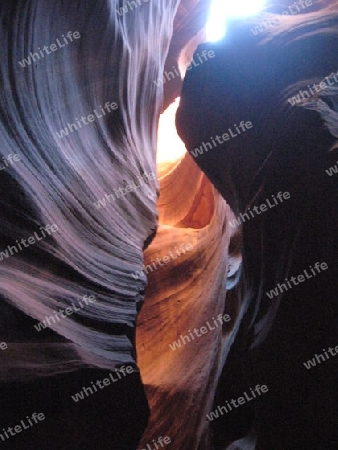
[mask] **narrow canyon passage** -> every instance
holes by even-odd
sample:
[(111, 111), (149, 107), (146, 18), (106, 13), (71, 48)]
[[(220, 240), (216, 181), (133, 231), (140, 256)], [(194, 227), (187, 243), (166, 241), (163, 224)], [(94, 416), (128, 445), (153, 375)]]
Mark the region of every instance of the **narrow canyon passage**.
[(335, 450), (337, 446), (337, 287), (338, 11), (336, 3), (328, 0), (289, 2), (206, 0), (10, 0), (0, 4), (0, 316), (0, 448), (11, 450), (166, 450)]

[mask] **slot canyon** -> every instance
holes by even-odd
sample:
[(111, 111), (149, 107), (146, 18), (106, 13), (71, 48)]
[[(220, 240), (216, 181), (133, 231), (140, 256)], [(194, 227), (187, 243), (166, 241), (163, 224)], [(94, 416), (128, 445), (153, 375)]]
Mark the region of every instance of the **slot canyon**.
[[(2, 0), (0, 7), (1, 60), (0, 82), (0, 449), (17, 450), (330, 450), (338, 449), (337, 342), (338, 106), (338, 4), (333, 1), (261, 2), (261, 9), (244, 17), (228, 12), (242, 3), (225, 0)], [(218, 22), (223, 22), (225, 33), (216, 39)], [(243, 5), (249, 11), (254, 2)]]

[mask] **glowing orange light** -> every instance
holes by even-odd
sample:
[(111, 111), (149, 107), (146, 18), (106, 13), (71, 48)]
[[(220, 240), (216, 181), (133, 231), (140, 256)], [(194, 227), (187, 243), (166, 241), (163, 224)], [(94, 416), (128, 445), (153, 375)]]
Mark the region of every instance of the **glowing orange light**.
[(185, 145), (178, 135), (175, 126), (175, 115), (180, 101), (179, 97), (160, 115), (157, 148), (157, 164), (167, 163), (171, 164), (179, 161), (183, 157), (186, 152)]

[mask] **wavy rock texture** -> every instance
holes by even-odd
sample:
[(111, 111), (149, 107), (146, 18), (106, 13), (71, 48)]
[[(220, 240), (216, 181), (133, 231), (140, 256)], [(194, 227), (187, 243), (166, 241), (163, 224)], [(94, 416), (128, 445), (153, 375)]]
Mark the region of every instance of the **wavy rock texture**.
[[(259, 450), (309, 448), (321, 432), (331, 436), (326, 414), (333, 402), (322, 403), (333, 377), (328, 367), (318, 379), (318, 393), (309, 400), (309, 412), (301, 403), (313, 387), (310, 376), (303, 379), (294, 368), (311, 348), (314, 354), (320, 344), (328, 347), (333, 325), (333, 278), (331, 274), (319, 285), (310, 283), (304, 292), (293, 291), (264, 350), (250, 351), (265, 338), (280, 304), (261, 301), (262, 292), (287, 274), (289, 251), (298, 232), (299, 210), (305, 225), (302, 237), (291, 267), (296, 273), (314, 261), (310, 258), (321, 254), (333, 266), (333, 228), (325, 224), (328, 242), (324, 243), (322, 222), (328, 223), (327, 207), (334, 209), (334, 202), (317, 193), (332, 186), (323, 172), (332, 160), (318, 158), (324, 181), (309, 183), (312, 195), (295, 194), (292, 213), (275, 214), (266, 229), (264, 219), (241, 229), (228, 225), (239, 211), (281, 188), (297, 185), (301, 170), (315, 171), (302, 138), (316, 156), (336, 141), (335, 95), (326, 103), (308, 102), (312, 115), (287, 115), (290, 138), (285, 137), (283, 120), (278, 122), (280, 93), (276, 86), (286, 88), (304, 78), (324, 77), (336, 59), (336, 39), (324, 60), (324, 70), (309, 51), (306, 66), (295, 64), (297, 76), (287, 78), (288, 54), (278, 70), (278, 64), (260, 72), (259, 58), (252, 60), (259, 45), (245, 43), (229, 53), (217, 47), (224, 56), (220, 85), (210, 81), (207, 63), (188, 74), (177, 124), (189, 151), (218, 132), (226, 116), (228, 127), (251, 113), (256, 120), (254, 138), (246, 134), (244, 141), (233, 141), (221, 156), (197, 160), (208, 179), (176, 140), (178, 155), (160, 158), (156, 167), (156, 144), (159, 113), (175, 100), (183, 83), (179, 75), (162, 85), (153, 82), (178, 65), (183, 74), (202, 35), (209, 1), (137, 0), (133, 8), (120, 1), (91, 1), (17, 0), (0, 5), (2, 48), (0, 115), (0, 155), (17, 154), (21, 160), (1, 170), (0, 235), (1, 340), (7, 341), (8, 349), (0, 354), (0, 397), (3, 403), (0, 422), (12, 425), (34, 409), (44, 408), (52, 414), (47, 427), (33, 432), (22, 445), (19, 439), (8, 442), (11, 449), (94, 449), (135, 450), (149, 415), (139, 373), (108, 391), (97, 393), (78, 407), (69, 404), (70, 395), (122, 364), (139, 365), (151, 411), (150, 420), (138, 448), (146, 448), (160, 436), (170, 436), (172, 450), (253, 449), (257, 438)], [(205, 416), (217, 405), (248, 388), (255, 381), (263, 383), (267, 376), (272, 395), (259, 408), (222, 418), (210, 425)], [(65, 309), (84, 296), (94, 295), (96, 302), (61, 320), (54, 321), (40, 334), (33, 327), (60, 308)], [(18, 245), (48, 225), (55, 224), (59, 230), (27, 247)], [(282, 158), (265, 165), (272, 139)], [(273, 70), (286, 76), (285, 85), (263, 79)], [(41, 48), (58, 40), (66, 44), (43, 56)], [(299, 150), (305, 160), (289, 170), (290, 160)], [(280, 378), (299, 402), (294, 408)], [(172, 115), (167, 132), (177, 138)], [(267, 131), (266, 123), (273, 110), (276, 121)], [(244, 274), (238, 287), (242, 265), (242, 238), (244, 242)], [(285, 24), (297, 27), (301, 20), (291, 17)], [(207, 332), (199, 337), (191, 332), (204, 326)], [(300, 343), (303, 332), (312, 345), (308, 347)], [(68, 31), (80, 33), (79, 39), (69, 40)], [(229, 314), (231, 320), (221, 325), (219, 316)], [(137, 359), (135, 346), (136, 318), (139, 311), (137, 333)], [(322, 439), (320, 450), (333, 448)], [(331, 132), (324, 131), (318, 111)], [(30, 53), (36, 53), (35, 61), (26, 62)], [(304, 433), (297, 419), (304, 416)], [(79, 121), (94, 114), (88, 124)], [(127, 192), (132, 181), (140, 185)], [(219, 95), (231, 86), (229, 96)], [(285, 365), (280, 375), (279, 357)], [(303, 137), (303, 123), (310, 120)], [(117, 104), (104, 111), (107, 102)], [(321, 295), (327, 308), (322, 312)], [(297, 352), (287, 354), (295, 344)], [(238, 77), (246, 74), (246, 84)], [(313, 201), (318, 206), (313, 217)], [(284, 184), (284, 171), (290, 176)], [(271, 58), (277, 53), (272, 45)], [(154, 175), (145, 182), (145, 174)]]
[[(20, 434), (1, 444), (11, 450), (28, 449), (91, 449), (99, 443), (100, 449), (135, 450), (149, 415), (147, 402), (136, 364), (135, 337), (136, 315), (143, 301), (146, 276), (134, 279), (133, 274), (142, 269), (144, 248), (151, 238), (157, 225), (156, 135), (164, 89), (152, 82), (162, 74), (171, 37), (178, 0), (160, 0), (144, 2), (135, 9), (120, 10), (122, 1), (75, 1), (20, 0), (0, 3), (2, 62), (0, 69), (0, 160), (16, 153), (19, 160), (0, 171), (0, 286), (1, 292), (0, 337), (9, 346), (1, 353), (0, 375), (1, 427), (11, 426), (36, 410), (45, 412), (46, 420), (41, 427)], [(96, 393), (76, 405), (70, 397), (122, 364), (133, 365), (135, 373), (100, 393)], [(96, 301), (66, 317), (55, 319), (55, 313), (77, 303), (85, 295), (94, 297)], [(42, 230), (46, 225), (55, 225), (59, 230), (40, 240)], [(52, 317), (46, 330), (39, 332), (33, 327)], [(130, 186), (133, 181), (140, 187), (116, 195), (116, 190)], [(19, 243), (33, 237), (40, 234), (33, 246)], [(79, 39), (68, 40), (68, 31), (80, 33)], [(55, 48), (47, 54), (43, 45)], [(115, 102), (118, 108), (103, 109)], [(144, 183), (144, 174), (154, 175)]]
[[(146, 293), (146, 301), (138, 319), (137, 338), (138, 360), (152, 413), (148, 427), (139, 448), (143, 448), (159, 436), (169, 436), (175, 449), (209, 448), (208, 428), (205, 416), (211, 408), (222, 364), (222, 356), (226, 355), (236, 334), (245, 305), (238, 305), (235, 298), (225, 302), (227, 271), (237, 272), (241, 260), (238, 248), (228, 260), (229, 242), (234, 230), (227, 224), (231, 213), (228, 206), (186, 153), (178, 162), (159, 165), (160, 197), (158, 202), (159, 226), (156, 237), (145, 253), (145, 262), (149, 283)], [(169, 346), (183, 335), (189, 335), (190, 330), (206, 326), (209, 321), (208, 333), (193, 339), (175, 350)], [(231, 321), (218, 326), (212, 321), (220, 315), (230, 314)], [(166, 256), (171, 260), (161, 266), (155, 260)], [(186, 250), (188, 243), (193, 247), (190, 251)], [(172, 122), (172, 132), (176, 133)]]
[[(336, 181), (328, 175), (327, 169), (335, 165), (337, 153), (337, 85), (331, 76), (332, 85), (293, 106), (288, 99), (314, 83), (318, 84), (337, 70), (338, 32), (337, 5), (330, 4), (328, 8), (306, 16), (282, 20), (269, 36), (253, 36), (247, 23), (235, 24), (227, 30), (230, 38), (221, 43), (200, 45), (198, 52), (213, 50), (216, 56), (211, 62), (192, 69), (185, 77), (176, 121), (179, 133), (191, 153), (212, 136), (221, 135), (231, 128), (235, 133), (216, 148), (211, 149), (194, 159), (232, 208), (243, 225), (243, 266), (240, 287), (240, 301), (247, 300), (249, 307), (224, 368), (216, 394), (213, 409), (231, 399), (236, 399), (252, 386), (266, 384), (269, 392), (256, 401), (218, 417), (212, 424), (214, 449), (256, 448), (260, 450), (309, 448), (318, 450), (324, 448), (335, 449), (337, 440), (337, 429), (334, 421), (337, 398), (335, 392), (336, 356), (324, 360), (312, 373), (304, 367), (304, 361), (332, 346), (337, 338), (337, 268), (336, 233), (338, 192)], [(288, 200), (278, 204), (268, 203), (279, 192), (291, 195)], [(252, 121), (252, 129), (237, 133), (235, 127), (242, 122)], [(292, 285), (290, 279), (311, 270), (310, 276)], [(323, 262), (325, 270), (315, 273), (311, 268)], [(263, 204), (270, 206), (254, 214), (254, 208)], [(275, 296), (271, 296), (271, 289), (275, 288)]]
[[(52, 324), (50, 328), (67, 340), (58, 353), (58, 343), (46, 344), (43, 355), (39, 351), (39, 336), (30, 337), (35, 343), (10, 345), (0, 372), (0, 378), (24, 378), (66, 372), (82, 366), (112, 368), (121, 363), (133, 363), (136, 355), (133, 346), (137, 306), (143, 299), (145, 277), (135, 280), (131, 274), (142, 267), (144, 242), (157, 225), (155, 163), (157, 121), (162, 97), (162, 88), (156, 88), (152, 81), (162, 73), (171, 35), (178, 0), (143, 3), (137, 9), (119, 13), (120, 1), (53, 2), (41, 0), (7, 2), (1, 6), (1, 40), (5, 55), (1, 66), (2, 94), (0, 112), (1, 155), (18, 154), (21, 160), (1, 174), (1, 250), (21, 239), (30, 237), (42, 226), (55, 223), (59, 230), (48, 238), (3, 259), (0, 265), (0, 287), (5, 300), (16, 309), (38, 321), (53, 315), (55, 308), (65, 308), (82, 295), (94, 295), (97, 301), (78, 313)], [(99, 200), (149, 173), (154, 175), (152, 180), (120, 198), (98, 207)], [(42, 53), (42, 44), (56, 44), (58, 39), (61, 44), (55, 52)], [(80, 117), (95, 113), (95, 117), (93, 123), (79, 124)], [(80, 38), (69, 41), (66, 36), (69, 30), (80, 33)], [(117, 103), (117, 109), (101, 112), (108, 101)], [(23, 67), (19, 64), (32, 52), (35, 60)], [(67, 136), (60, 137), (61, 130), (68, 127)], [(10, 343), (12, 337), (4, 336)]]

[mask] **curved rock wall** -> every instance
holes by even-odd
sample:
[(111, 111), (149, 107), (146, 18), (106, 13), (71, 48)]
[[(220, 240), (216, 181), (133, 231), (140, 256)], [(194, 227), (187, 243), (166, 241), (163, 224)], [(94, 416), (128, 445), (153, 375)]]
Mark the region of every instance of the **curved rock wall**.
[[(145, 264), (149, 279), (145, 303), (138, 319), (138, 331), (137, 336), (138, 360), (152, 411), (151, 419), (142, 441), (144, 445), (160, 435), (171, 437), (175, 449), (196, 448), (206, 431), (205, 415), (211, 406), (219, 372), (221, 368), (222, 334), (222, 320), (215, 325), (213, 318), (221, 317), (231, 310), (231, 321), (224, 324), (224, 333), (231, 337), (237, 318), (237, 312), (225, 303), (227, 255), (230, 236), (227, 224), (229, 209), (224, 201), (186, 155), (168, 174), (160, 178), (161, 194), (159, 204), (160, 222), (156, 238), (145, 253)], [(198, 330), (204, 326), (204, 336)]]
[[(173, 21), (178, 1), (159, 0), (124, 6), (118, 1), (53, 2), (41, 0), (7, 2), (1, 6), (1, 39), (5, 57), (1, 66), (2, 93), (0, 114), (1, 156), (16, 155), (18, 161), (10, 162), (1, 175), (1, 251), (7, 252), (0, 263), (0, 285), (5, 301), (39, 322), (54, 315), (49, 328), (67, 340), (60, 348), (57, 343), (46, 343), (43, 355), (38, 352), (40, 337), (31, 324), (30, 346), (24, 346), (24, 341), (12, 346), (13, 332), (9, 331), (6, 358), (0, 369), (0, 378), (36, 376), (36, 367), (39, 375), (63, 372), (87, 365), (105, 368), (133, 362), (135, 357), (133, 346), (137, 306), (143, 299), (145, 277), (135, 280), (131, 274), (142, 268), (144, 243), (157, 225), (156, 194), (158, 187), (155, 162), (157, 122), (163, 91), (152, 83), (162, 72), (173, 28)], [(96, 300), (66, 317), (56, 318), (55, 310), (68, 308), (85, 295)], [(55, 232), (46, 233), (40, 227), (54, 226)], [(8, 371), (15, 366), (16, 372), (8, 375)], [(30, 238), (31, 244), (19, 243)]]
[[(238, 288), (242, 261), (242, 227), (230, 225), (251, 203), (276, 192), (274, 187), (296, 187), (302, 166), (314, 175), (313, 160), (305, 157), (304, 138), (313, 152), (327, 150), (336, 139), (335, 92), (327, 103), (309, 102), (308, 110), (287, 117), (291, 138), (287, 138), (279, 118), (280, 87), (293, 89), (302, 78), (326, 75), (318, 66), (295, 64), (297, 76), (287, 78), (288, 54), (280, 66), (286, 83), (267, 83), (266, 75), (278, 65), (267, 66), (253, 41), (241, 43), (242, 31), (236, 31), (236, 46), (227, 53), (226, 47), (213, 47), (216, 57), (187, 73), (178, 123), (189, 151), (197, 148), (217, 133), (226, 116), (228, 126), (253, 117), (254, 135), (244, 134), (212, 159), (209, 153), (197, 158), (205, 176), (188, 153), (155, 165), (158, 115), (178, 96), (182, 82), (179, 72), (184, 73), (197, 44), (202, 41), (208, 1), (163, 0), (54, 2), (45, 0), (15, 1), (0, 6), (3, 61), (0, 70), (2, 87), (0, 103), (1, 172), (0, 237), (1, 338), (7, 345), (0, 353), (0, 395), (5, 405), (15, 399), (16, 408), (2, 412), (1, 423), (18, 421), (27, 408), (44, 405), (53, 411), (52, 423), (24, 444), (14, 440), (12, 448), (39, 448), (94, 447), (97, 433), (87, 416), (98, 412), (96, 427), (103, 432), (99, 440), (100, 448), (134, 449), (149, 417), (139, 374), (115, 385), (110, 394), (94, 394), (83, 409), (69, 406), (70, 395), (110, 370), (126, 365), (139, 366), (151, 410), (150, 421), (138, 448), (149, 448), (161, 436), (169, 436), (172, 450), (254, 448), (257, 439), (252, 428), (254, 422), (260, 449), (289, 448), (287, 422), (304, 415), (307, 432), (314, 418), (300, 406), (280, 425), (279, 401), (289, 412), (291, 403), (285, 402), (285, 390), (278, 391), (279, 378), (288, 382), (299, 401), (306, 397), (300, 386), (303, 379), (293, 367), (310, 348), (299, 343), (303, 332), (316, 350), (318, 343), (326, 346), (332, 329), (333, 278), (330, 274), (321, 285), (311, 284), (299, 296), (295, 310), (292, 302), (296, 296), (292, 290), (266, 345), (257, 350), (252, 348), (264, 340), (277, 313), (280, 297), (273, 303), (262, 300), (262, 290), (292, 270), (302, 269), (314, 248), (333, 262), (332, 227), (325, 225), (329, 243), (319, 238), (333, 203), (317, 192), (330, 181), (309, 183), (313, 197), (296, 193), (291, 214), (277, 213), (266, 227), (265, 220), (244, 224), (244, 271)], [(263, 375), (271, 382), (271, 396), (263, 405), (211, 424), (205, 416), (231, 395), (248, 388), (254, 380), (262, 383)], [(325, 412), (320, 397), (327, 394), (323, 380), (330, 386), (333, 374), (327, 369), (319, 379), (320, 393), (312, 397), (311, 406)], [(303, 222), (313, 224), (313, 230), (305, 226), (291, 266), (288, 253), (298, 232), (300, 210)], [(301, 18), (289, 17), (270, 36), (303, 24)], [(322, 66), (328, 69), (337, 56), (330, 45)], [(289, 171), (288, 162), (298, 150), (307, 164), (296, 163)], [(315, 415), (323, 431), (330, 423), (324, 413)], [(212, 60), (225, 70), (221, 80), (214, 76)], [(281, 377), (276, 367), (279, 354), (286, 367)], [(290, 431), (291, 444), (297, 445), (297, 426)], [(311, 377), (304, 378), (305, 393), (311, 389)], [(271, 142), (279, 157), (269, 160)], [(321, 313), (320, 296), (325, 295), (326, 309)], [(276, 48), (266, 39), (272, 60)], [(137, 333), (137, 359), (135, 346), (136, 316), (139, 311)], [(297, 348), (288, 361), (288, 350), (296, 342)], [(279, 177), (280, 161), (288, 178)], [(312, 214), (312, 199), (321, 206)], [(318, 111), (331, 132), (324, 131)], [(311, 428), (308, 439), (319, 438)], [(323, 320), (313, 324), (314, 312)], [(303, 135), (303, 125), (308, 119), (310, 124)], [(335, 6), (328, 7), (327, 14), (335, 13)], [(277, 120), (267, 128), (267, 118)], [(51, 447), (48, 438), (58, 435)], [(270, 358), (272, 346), (278, 356)], [(311, 15), (315, 27), (318, 14)], [(165, 73), (173, 70), (172, 81)], [(324, 159), (319, 159), (319, 167), (324, 168)], [(309, 322), (316, 333), (309, 333)], [(268, 430), (263, 421), (270, 419)]]
[[(257, 448), (264, 450), (291, 448), (335, 449), (337, 439), (337, 431), (334, 421), (337, 398), (335, 394), (336, 361), (334, 357), (337, 334), (337, 291), (336, 260), (337, 186), (333, 176), (337, 152), (337, 61), (338, 39), (337, 5), (329, 4), (328, 8), (304, 16), (280, 18), (280, 25), (266, 35), (254, 36), (247, 23), (233, 24), (228, 30), (228, 38), (224, 42), (200, 45), (196, 53), (215, 51), (215, 59), (191, 70), (185, 77), (177, 119), (179, 134), (186, 144), (192, 158), (228, 202), (235, 213), (236, 222), (243, 230), (243, 266), (240, 284), (240, 301), (248, 300), (249, 307), (222, 373), (212, 409), (217, 415), (212, 418), (213, 444), (216, 449)], [(265, 393), (254, 401), (245, 399), (253, 386), (265, 386)]]

